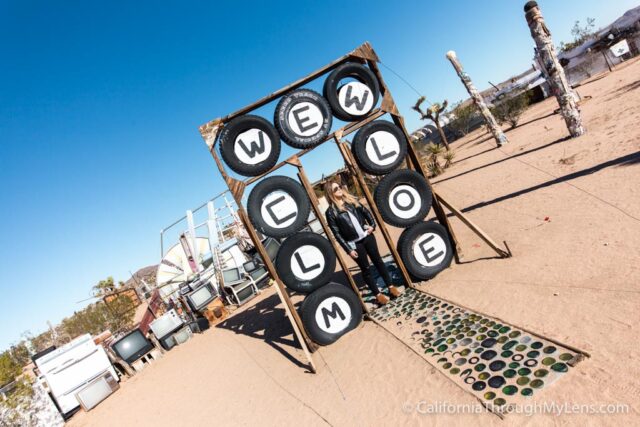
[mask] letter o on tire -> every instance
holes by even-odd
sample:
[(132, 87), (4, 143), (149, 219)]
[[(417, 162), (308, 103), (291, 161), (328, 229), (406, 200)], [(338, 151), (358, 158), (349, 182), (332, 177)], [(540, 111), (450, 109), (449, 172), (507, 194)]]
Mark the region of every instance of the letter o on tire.
[(383, 120), (374, 121), (366, 125), (357, 132), (354, 138), (352, 146), (352, 151), (358, 164), (365, 172), (375, 175), (383, 175), (392, 171), (397, 168), (406, 156), (407, 148), (407, 142), (402, 130), (394, 124)]
[(432, 201), (432, 195), (430, 187), (424, 178), (418, 173), (414, 171), (406, 169), (401, 169), (393, 172), (384, 177), (380, 182), (375, 191), (375, 198), (376, 204), (384, 221), (389, 224), (398, 227), (408, 227), (424, 219), (430, 210)]
[(409, 273), (415, 278), (421, 280), (427, 280), (432, 278), (450, 265), (453, 255), (453, 251), (448, 234), (445, 228), (439, 224), (432, 222), (421, 222), (403, 231), (397, 243), (397, 250), (405, 265)]
[(313, 341), (321, 345), (329, 345), (348, 332), (356, 328), (362, 320), (362, 308), (357, 297), (351, 289), (343, 285), (331, 282), (323, 286), (306, 296), (301, 306), (302, 321), (309, 335)]
[(289, 237), (284, 241), (278, 252), (275, 265), (281, 279), (289, 289), (302, 293), (310, 293), (328, 282), (335, 270), (336, 262), (336, 255), (329, 241), (321, 235), (311, 232), (300, 232)]
[(291, 146), (302, 149), (312, 147), (322, 142), (331, 130), (332, 120), (332, 114), (328, 102), (319, 94), (309, 89), (300, 89), (289, 93), (281, 98), (275, 109), (274, 120), (276, 128), (286, 143)]
[(227, 165), (235, 172), (244, 176), (257, 176), (271, 169), (277, 162), (280, 152), (280, 136), (272, 124), (263, 118), (255, 115), (245, 115), (232, 120), (222, 129), (219, 140), (221, 156)]
[(249, 196), (247, 204), (248, 215), (250, 220), (256, 229), (265, 235), (276, 238), (280, 238), (289, 236), (303, 228), (307, 222), (310, 210), (310, 203), (304, 188), (296, 181), (286, 176), (272, 176), (261, 181), (254, 187)]
[[(334, 70), (327, 78), (324, 83), (323, 90), (323, 94), (329, 103), (334, 115), (338, 118), (345, 121), (355, 121), (360, 119), (374, 109), (377, 104), (379, 96), (379, 84), (377, 79), (371, 70), (363, 65), (356, 63), (345, 63)], [(340, 86), (339, 85), (341, 81), (348, 78), (352, 80)]]

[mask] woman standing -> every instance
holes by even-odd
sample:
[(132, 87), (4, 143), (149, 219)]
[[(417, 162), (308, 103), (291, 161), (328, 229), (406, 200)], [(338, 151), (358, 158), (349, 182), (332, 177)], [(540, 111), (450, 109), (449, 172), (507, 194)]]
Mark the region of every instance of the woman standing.
[(356, 262), (361, 270), (365, 282), (381, 305), (389, 302), (389, 298), (379, 290), (371, 274), (367, 254), (381, 276), (393, 297), (401, 296), (401, 291), (393, 285), (388, 271), (380, 256), (374, 234), (376, 224), (370, 211), (364, 206), (358, 202), (357, 198), (350, 194), (337, 183), (328, 181), (324, 187), (325, 196), (329, 202), (329, 207), (325, 213), (327, 222), (336, 239), (341, 246)]

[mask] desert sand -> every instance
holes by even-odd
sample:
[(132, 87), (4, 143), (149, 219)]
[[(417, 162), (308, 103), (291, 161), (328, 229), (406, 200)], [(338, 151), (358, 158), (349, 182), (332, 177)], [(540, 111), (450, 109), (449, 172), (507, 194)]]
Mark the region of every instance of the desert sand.
[(579, 404), (628, 403), (630, 413), (618, 415), (507, 415), (503, 421), (494, 414), (419, 414), (414, 410), (419, 401), (474, 405), (475, 399), (376, 324), (369, 320), (331, 346), (320, 348), (313, 356), (320, 372), (311, 375), (273, 288), (266, 291), (219, 326), (195, 337), (122, 384), (121, 389), (89, 413), (79, 413), (68, 423), (72, 426), (215, 425), (470, 425), (599, 425), (640, 424), (640, 367), (637, 363), (640, 296), (640, 75), (640, 60), (620, 66), (612, 73), (592, 79), (577, 89), (584, 100), (581, 107), (588, 134), (576, 139), (566, 139), (567, 131), (553, 97), (529, 108), (518, 127), (506, 133), (511, 142), (499, 150), (484, 130), (478, 130), (452, 144), (457, 153), (455, 165), (433, 180), (435, 189), (464, 211), (496, 241), (507, 241), (514, 255), (511, 259), (500, 259), (457, 219), (452, 219), (465, 259), (419, 287), (427, 292), (566, 343), (592, 354), (567, 374), (534, 397), (535, 401)]

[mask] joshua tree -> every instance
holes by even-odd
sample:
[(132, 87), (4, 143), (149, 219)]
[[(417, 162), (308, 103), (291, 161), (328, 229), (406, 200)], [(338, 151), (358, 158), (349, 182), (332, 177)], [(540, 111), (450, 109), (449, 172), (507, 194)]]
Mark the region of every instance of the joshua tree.
[(442, 104), (436, 103), (433, 104), (423, 112), (420, 107), (426, 98), (423, 96), (421, 96), (416, 103), (412, 108), (416, 111), (421, 115), (420, 119), (423, 120), (428, 119), (434, 122), (437, 128), (442, 142), (445, 146), (447, 151), (451, 150), (450, 149), (448, 141), (442, 128), (439, 121), (440, 114), (445, 111), (448, 106), (448, 102), (446, 99)]

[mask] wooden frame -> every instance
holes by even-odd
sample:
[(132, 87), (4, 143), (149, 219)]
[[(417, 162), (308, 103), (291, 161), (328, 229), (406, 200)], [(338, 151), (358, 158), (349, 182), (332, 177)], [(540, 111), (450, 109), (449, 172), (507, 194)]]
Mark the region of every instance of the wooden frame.
[[(363, 176), (346, 143), (342, 138), (358, 130), (368, 123), (389, 113), (392, 120), (403, 132), (408, 143), (407, 167), (421, 174), (426, 180), (433, 193), (433, 206), (437, 219), (447, 229), (457, 263), (461, 258), (461, 250), (444, 208), (448, 209), (487, 243), (500, 257), (510, 257), (511, 253), (498, 247), (493, 240), (462, 213), (434, 191), (426, 173), (412, 144), (411, 138), (405, 127), (404, 122), (377, 65), (379, 58), (369, 43), (365, 42), (355, 50), (289, 85), (235, 112), (202, 125), (199, 130), (218, 168), (238, 206), (238, 214), (275, 284), (278, 293), (294, 331), (309, 361), (310, 370), (315, 373), (315, 365), (310, 353), (317, 349), (317, 345), (310, 339), (285, 287), (247, 215), (241, 200), (246, 187), (251, 184), (287, 165), (298, 168), (298, 177), (308, 196), (315, 213), (335, 251), (339, 262), (351, 286), (358, 297), (365, 313), (369, 311), (349, 270), (346, 266), (346, 260), (327, 225), (323, 214), (319, 209), (316, 196), (303, 168), (300, 158), (325, 142), (332, 140), (336, 143), (346, 165), (355, 177), (357, 182), (369, 205), (395, 261), (408, 287), (414, 287), (410, 277), (368, 188), (365, 183)], [(235, 118), (251, 112), (300, 87), (324, 75), (345, 62), (358, 62), (367, 65), (378, 79), (382, 100), (379, 107), (374, 109), (358, 122), (351, 122), (331, 133), (319, 144), (314, 147), (300, 150), (293, 155), (277, 164), (265, 173), (242, 180), (235, 179), (228, 174), (223, 163), (215, 149), (218, 134), (225, 124)]]

